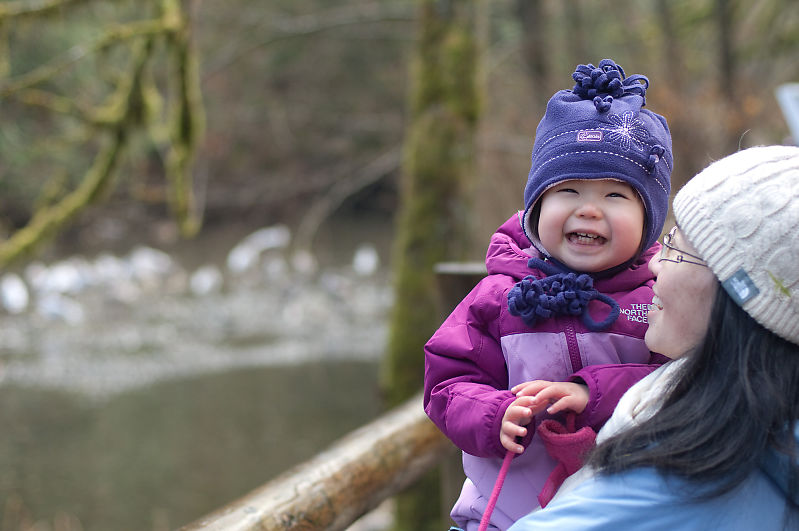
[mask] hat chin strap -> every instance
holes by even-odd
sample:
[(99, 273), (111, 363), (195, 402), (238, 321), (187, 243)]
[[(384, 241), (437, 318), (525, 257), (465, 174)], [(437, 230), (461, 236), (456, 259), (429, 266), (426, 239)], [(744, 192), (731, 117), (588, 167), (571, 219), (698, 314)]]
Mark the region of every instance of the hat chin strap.
[[(536, 258), (531, 258), (528, 263), (528, 267), (542, 270), (547, 276), (540, 279), (530, 275), (515, 284), (508, 294), (508, 307), (510, 314), (519, 317), (529, 326), (533, 326), (541, 319), (547, 319), (558, 315), (573, 316), (580, 316), (584, 325), (591, 331), (600, 331), (609, 327), (620, 316), (620, 307), (615, 300), (593, 288), (593, 279), (590, 275), (571, 272), (560, 272), (553, 263)], [(594, 321), (587, 310), (589, 302), (595, 299), (610, 306), (610, 312), (603, 321)]]
[(544, 247), (541, 243), (535, 231), (533, 231), (530, 221), (533, 212), (535, 208), (536, 201), (527, 211), (520, 211), (519, 216), (522, 229), (524, 233), (534, 248), (547, 258), (551, 257), (551, 255)]

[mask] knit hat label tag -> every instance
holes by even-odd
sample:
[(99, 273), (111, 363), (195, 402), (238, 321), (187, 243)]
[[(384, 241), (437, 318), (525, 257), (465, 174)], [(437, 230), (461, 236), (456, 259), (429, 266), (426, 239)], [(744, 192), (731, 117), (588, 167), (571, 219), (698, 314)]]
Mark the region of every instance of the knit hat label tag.
[(747, 273), (743, 269), (739, 269), (735, 274), (721, 284), (727, 292), (739, 306), (741, 306), (760, 292)]
[(577, 142), (601, 142), (603, 138), (603, 132), (600, 130), (583, 130), (577, 132)]

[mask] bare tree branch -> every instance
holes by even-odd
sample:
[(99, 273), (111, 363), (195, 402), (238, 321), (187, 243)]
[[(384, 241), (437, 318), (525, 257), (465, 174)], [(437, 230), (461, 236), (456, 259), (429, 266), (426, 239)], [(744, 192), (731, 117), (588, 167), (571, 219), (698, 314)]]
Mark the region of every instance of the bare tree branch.
[(0, 3), (0, 21), (7, 18), (37, 17), (51, 13), (62, 8), (86, 2), (92, 0), (18, 0)]
[(125, 102), (125, 106), (115, 126), (109, 142), (100, 151), (78, 187), (57, 203), (38, 210), (28, 225), (16, 232), (7, 240), (0, 244), (0, 264), (6, 264), (30, 252), (38, 245), (71, 220), (88, 205), (98, 200), (108, 187), (116, 172), (130, 137), (130, 122), (137, 119), (136, 115), (139, 111), (137, 101), (140, 97), (142, 74), (153, 49), (152, 43), (140, 47), (134, 69), (126, 86), (120, 87), (120, 99)]
[(399, 168), (401, 160), (401, 148), (395, 147), (381, 154), (365, 166), (356, 172), (354, 176), (348, 179), (337, 179), (327, 193), (321, 195), (308, 209), (298, 228), (294, 246), (296, 251), (310, 251), (313, 246), (313, 240), (321, 224), (340, 207), (347, 198), (364, 189)]
[(48, 64), (39, 67), (25, 74), (6, 81), (0, 87), (0, 98), (12, 96), (16, 92), (36, 85), (52, 78), (61, 71), (65, 70), (87, 56), (114, 45), (121, 44), (129, 40), (160, 34), (174, 30), (162, 20), (154, 20), (140, 21), (117, 27), (92, 43), (78, 45), (71, 48), (56, 58)]
[[(192, 168), (196, 147), (204, 130), (204, 114), (201, 101), (195, 52), (190, 45), (190, 29), (181, 3), (177, 0), (160, 0), (161, 17), (153, 20), (140, 20), (115, 27), (93, 42), (74, 47), (47, 64), (0, 85), (0, 98), (13, 97), (23, 103), (79, 118), (92, 132), (99, 127), (105, 141), (76, 188), (56, 201), (52, 199), (62, 191), (56, 185), (52, 188), (59, 193), (48, 195), (37, 207), (29, 223), (0, 244), (0, 266), (30, 253), (38, 245), (63, 227), (89, 205), (99, 200), (111, 186), (131, 139), (135, 134), (149, 131), (155, 144), (166, 144), (166, 176), (170, 189), (170, 204), (183, 234), (191, 237), (200, 227), (200, 218), (194, 205)], [(132, 58), (120, 67), (126, 76), (105, 101), (91, 108), (81, 105), (77, 100), (38, 88), (37, 84), (55, 79), (57, 75), (88, 55), (131, 41)], [(152, 57), (163, 48), (154, 45), (162, 36), (169, 56), (167, 64), (171, 67), (169, 96), (170, 112), (166, 124), (159, 123), (162, 98), (152, 80), (150, 66)], [(47, 10), (78, 3), (65, 0), (60, 2), (7, 2), (0, 5), (6, 15), (10, 13), (41, 14)], [(161, 131), (169, 132), (159, 137)]]
[(234, 47), (221, 58), (214, 61), (206, 70), (204, 80), (211, 78), (220, 73), (248, 55), (272, 44), (289, 39), (307, 36), (343, 27), (361, 24), (402, 21), (409, 22), (416, 19), (411, 5), (393, 5), (389, 6), (379, 3), (371, 3), (332, 9), (317, 13), (268, 21), (263, 27), (256, 28), (255, 33), (266, 32), (268, 36), (259, 42), (242, 48)]
[(171, 46), (174, 56), (173, 92), (177, 101), (173, 109), (170, 141), (166, 159), (167, 179), (170, 185), (170, 204), (178, 222), (182, 234), (186, 237), (193, 237), (199, 230), (201, 222), (195, 200), (193, 185), (192, 164), (197, 146), (204, 129), (204, 114), (200, 94), (199, 69), (193, 52), (188, 26), (189, 22), (174, 3), (165, 3), (165, 18), (173, 20), (180, 29), (171, 35)]

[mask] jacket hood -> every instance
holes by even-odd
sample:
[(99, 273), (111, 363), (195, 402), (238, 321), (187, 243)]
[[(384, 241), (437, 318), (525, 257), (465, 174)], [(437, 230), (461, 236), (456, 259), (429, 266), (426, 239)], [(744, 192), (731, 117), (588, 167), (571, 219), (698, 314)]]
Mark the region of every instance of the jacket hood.
[(534, 248), (522, 229), (521, 219), (522, 213), (517, 212), (498, 228), (491, 238), (486, 254), (486, 267), (488, 274), (504, 274), (520, 280), (533, 271), (527, 266), (527, 261), (534, 256), (541, 256), (540, 252)]
[[(539, 278), (546, 276), (539, 270), (528, 267), (527, 262), (531, 257), (544, 258), (541, 252), (535, 248), (525, 234), (523, 228), (523, 212), (519, 211), (512, 216), (500, 226), (491, 238), (486, 255), (486, 266), (488, 274), (502, 274), (510, 276), (518, 281), (531, 274)], [(653, 275), (649, 270), (647, 265), (652, 256), (660, 250), (660, 244), (656, 243), (651, 247), (643, 252), (629, 267), (612, 276), (595, 279), (594, 287), (598, 290), (606, 293), (610, 293), (631, 290), (653, 279)]]
[[(790, 471), (792, 467), (795, 471), (799, 465), (799, 456), (795, 455), (790, 455), (770, 446), (769, 449), (760, 461), (760, 466), (763, 471), (785, 494), (786, 498), (790, 497), (794, 503), (799, 504), (799, 492), (790, 492)], [(799, 422), (796, 422), (793, 427), (793, 436), (799, 446)]]

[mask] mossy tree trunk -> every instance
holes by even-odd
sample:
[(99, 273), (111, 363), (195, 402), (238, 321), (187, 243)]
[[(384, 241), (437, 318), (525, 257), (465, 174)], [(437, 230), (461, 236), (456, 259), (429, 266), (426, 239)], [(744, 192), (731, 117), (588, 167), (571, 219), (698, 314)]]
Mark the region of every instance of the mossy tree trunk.
[(521, 26), (521, 54), (534, 87), (532, 96), (536, 104), (544, 108), (550, 95), (554, 92), (554, 85), (552, 79), (552, 70), (549, 63), (552, 55), (549, 50), (547, 29), (550, 24), (543, 0), (516, 0), (516, 10)]
[[(396, 405), (420, 389), (423, 378), (423, 346), (439, 324), (434, 266), (438, 262), (463, 259), (468, 251), (472, 234), (470, 190), (473, 177), (475, 154), (475, 137), (479, 108), (477, 81), (477, 48), (475, 38), (475, 6), (473, 0), (419, 0), (418, 36), (412, 64), (412, 84), (410, 124), (406, 139), (402, 174), (400, 210), (397, 221), (397, 238), (394, 249), (395, 303), (390, 324), (388, 351), (383, 373), (383, 385), (388, 405)], [(438, 478), (432, 475), (398, 499), (396, 529), (442, 529)]]

